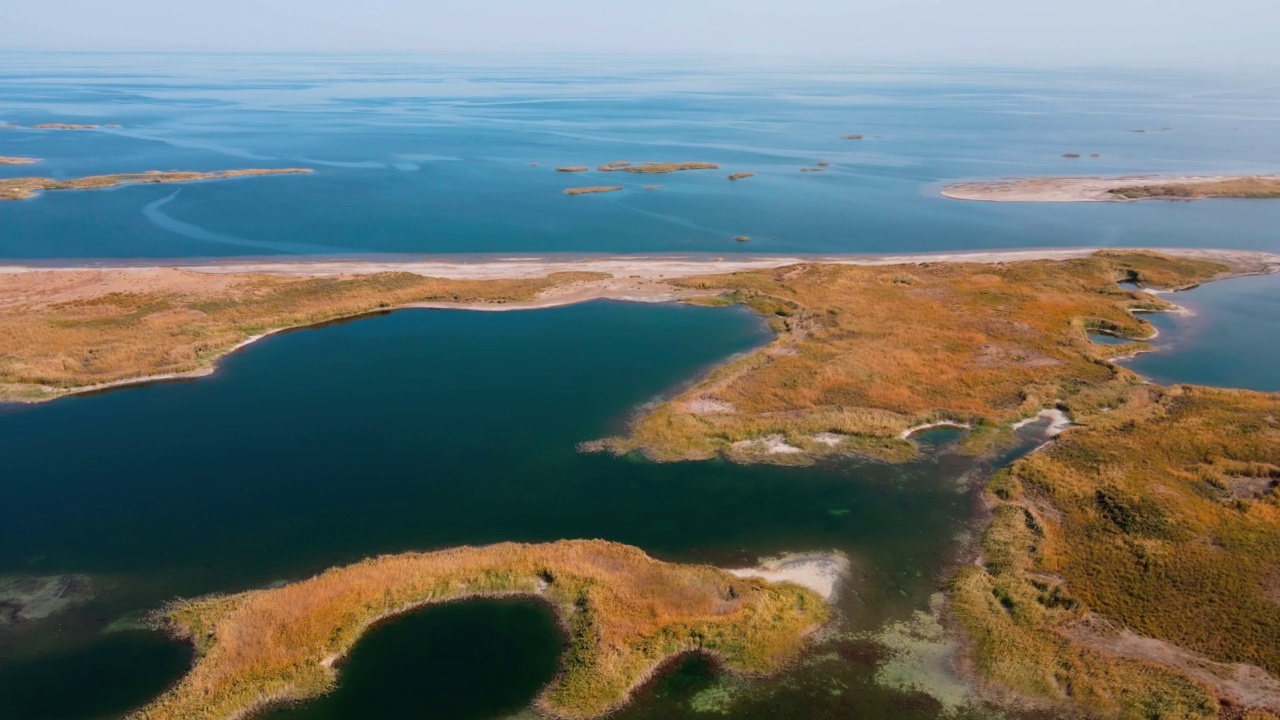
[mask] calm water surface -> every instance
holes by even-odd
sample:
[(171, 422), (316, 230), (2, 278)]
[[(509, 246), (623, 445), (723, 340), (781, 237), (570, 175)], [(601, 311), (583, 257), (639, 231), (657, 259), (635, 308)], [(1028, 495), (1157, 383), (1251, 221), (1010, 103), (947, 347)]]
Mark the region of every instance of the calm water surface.
[(1190, 310), (1191, 314), (1154, 314), (1144, 316), (1161, 331), (1153, 344), (1159, 351), (1140, 355), (1125, 364), (1160, 383), (1188, 383), (1224, 387), (1245, 388), (1271, 392), (1280, 391), (1280, 294), (1280, 274), (1239, 278), (1211, 283), (1166, 297)]
[[(1269, 73), (1223, 75), (1153, 71), (949, 69), (839, 65), (754, 65), (690, 58), (655, 60), (377, 56), (92, 54), (0, 53), (0, 123), (74, 122), (122, 125), (96, 132), (0, 131), (0, 154), (43, 157), (37, 172), (57, 177), (150, 170), (301, 166), (317, 173), (181, 186), (137, 186), (98, 192), (58, 193), (0, 207), (0, 259), (141, 258), (311, 253), (892, 252), (1043, 246), (1206, 246), (1277, 249), (1280, 204), (1243, 201), (1138, 204), (1018, 205), (951, 202), (935, 194), (941, 182), (963, 178), (1061, 174), (1274, 172), (1280, 163), (1274, 131), (1280, 116), (1280, 77)], [(613, 161), (716, 161), (722, 170), (650, 176), (594, 172), (596, 165)], [(623, 184), (622, 193), (572, 197), (561, 194), (566, 186)], [(586, 165), (594, 170), (576, 176), (553, 172), (556, 165)], [(31, 174), (32, 166), (0, 167), (0, 177)], [(731, 184), (726, 174), (751, 171), (757, 176)], [(832, 163), (823, 173), (800, 173), (819, 161)]]

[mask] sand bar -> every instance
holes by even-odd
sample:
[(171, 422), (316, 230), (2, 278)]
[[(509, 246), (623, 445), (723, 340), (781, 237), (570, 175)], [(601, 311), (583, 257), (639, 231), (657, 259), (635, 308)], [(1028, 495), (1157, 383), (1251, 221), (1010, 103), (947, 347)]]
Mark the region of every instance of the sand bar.
[[(1251, 180), (1280, 182), (1280, 175), (1215, 174), (1182, 176), (1138, 175), (1111, 177), (1051, 177), (1009, 178), (992, 181), (967, 182), (946, 186), (939, 194), (950, 199), (995, 202), (1127, 202), (1134, 200), (1111, 192), (1116, 189), (1138, 186), (1191, 186)], [(1195, 199), (1195, 194), (1180, 199)]]
[[(406, 272), (429, 277), (476, 280), (507, 278), (539, 278), (555, 272), (605, 272), (619, 279), (665, 279), (776, 268), (806, 263), (876, 266), (918, 263), (1000, 263), (1033, 260), (1064, 260), (1091, 256), (1100, 248), (1083, 247), (879, 255), (618, 255), (577, 257), (535, 256), (498, 256), (475, 259), (403, 259), (241, 260), (171, 265), (158, 262), (53, 266), (12, 264), (0, 266), (0, 275), (39, 272), (80, 272), (90, 269), (131, 273), (168, 267), (191, 272), (218, 274), (259, 273), (300, 277), (364, 275), (386, 272)], [(1146, 248), (1151, 251), (1177, 257), (1221, 262), (1243, 270), (1266, 273), (1280, 268), (1280, 254), (1213, 248)]]

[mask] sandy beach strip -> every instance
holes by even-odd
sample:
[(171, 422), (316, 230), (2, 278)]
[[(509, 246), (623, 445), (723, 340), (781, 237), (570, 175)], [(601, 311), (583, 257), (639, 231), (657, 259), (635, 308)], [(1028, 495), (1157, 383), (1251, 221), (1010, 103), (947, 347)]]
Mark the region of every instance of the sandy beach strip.
[[(426, 259), (419, 256), (403, 259), (285, 259), (245, 260), (171, 265), (154, 262), (53, 266), (9, 264), (0, 266), (0, 275), (39, 272), (81, 272), (87, 270), (138, 272), (167, 268), (207, 274), (269, 274), (300, 277), (354, 276), (386, 272), (406, 272), (429, 277), (466, 280), (538, 278), (557, 272), (598, 272), (620, 280), (667, 279), (767, 269), (807, 263), (863, 265), (868, 266), (931, 263), (1000, 263), (1033, 260), (1063, 260), (1086, 257), (1100, 250), (1118, 251), (1126, 248), (1079, 247), (875, 255), (634, 255), (570, 257), (493, 256), (474, 259)], [(1280, 267), (1280, 255), (1265, 252), (1203, 248), (1141, 248), (1148, 251), (1180, 257), (1220, 262), (1239, 268), (1274, 269)]]
[[(1114, 189), (1145, 185), (1191, 185), (1249, 179), (1280, 180), (1280, 175), (1215, 174), (1207, 175), (1172, 176), (1151, 174), (1110, 177), (1048, 177), (1008, 178), (990, 181), (964, 182), (947, 186), (939, 192), (944, 197), (960, 200), (992, 202), (1131, 202), (1136, 201), (1111, 193)], [(1177, 199), (1173, 198), (1151, 198), (1156, 199)]]

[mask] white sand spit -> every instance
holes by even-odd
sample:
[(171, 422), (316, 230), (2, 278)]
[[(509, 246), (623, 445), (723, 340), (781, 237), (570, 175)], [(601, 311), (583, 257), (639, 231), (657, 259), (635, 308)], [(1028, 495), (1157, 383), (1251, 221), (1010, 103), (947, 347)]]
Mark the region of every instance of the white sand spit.
[(738, 577), (763, 579), (772, 582), (791, 582), (814, 591), (830, 602), (834, 599), (840, 582), (848, 574), (849, 564), (848, 558), (839, 552), (824, 553), (805, 553), (785, 554), (779, 557), (762, 559), (759, 565), (752, 568), (730, 569), (726, 571)]
[(914, 426), (907, 429), (900, 433), (899, 438), (905, 440), (917, 433), (936, 428), (945, 427), (949, 427), (966, 430), (971, 429), (970, 424), (953, 421), (938, 421)]
[(757, 439), (738, 441), (733, 443), (731, 447), (738, 451), (748, 451), (763, 452), (769, 454), (792, 454), (803, 453), (802, 449), (787, 443), (784, 435), (776, 434)]
[(1013, 425), (1014, 429), (1019, 429), (1047, 419), (1048, 423), (1045, 434), (1051, 437), (1057, 436), (1073, 425), (1068, 415), (1060, 409), (1054, 408), (1044, 410), (1032, 417), (1018, 422)]

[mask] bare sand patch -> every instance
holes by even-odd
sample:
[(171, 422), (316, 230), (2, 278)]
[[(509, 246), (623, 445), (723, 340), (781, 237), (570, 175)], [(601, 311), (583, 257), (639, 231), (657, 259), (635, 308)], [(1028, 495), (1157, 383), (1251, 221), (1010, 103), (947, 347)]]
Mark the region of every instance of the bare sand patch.
[(830, 601), (834, 599), (840, 583), (848, 575), (849, 561), (843, 554), (833, 552), (829, 553), (805, 553), (785, 554), (779, 557), (762, 559), (757, 567), (750, 568), (728, 569), (728, 573), (741, 578), (759, 578), (773, 583), (790, 582), (811, 590)]

